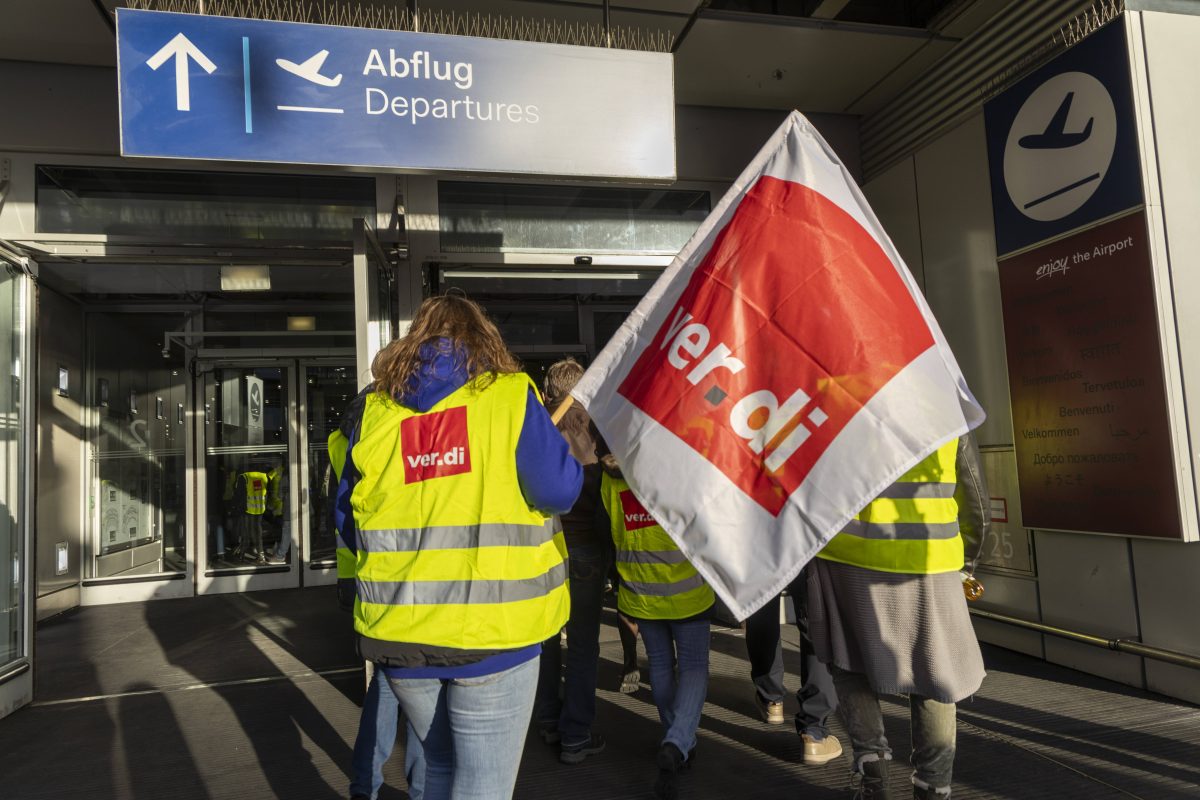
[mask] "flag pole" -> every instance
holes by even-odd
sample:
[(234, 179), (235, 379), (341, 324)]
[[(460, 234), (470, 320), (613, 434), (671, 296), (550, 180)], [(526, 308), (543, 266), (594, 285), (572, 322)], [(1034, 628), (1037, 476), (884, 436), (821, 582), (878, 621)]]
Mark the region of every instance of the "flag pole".
[(575, 399), (572, 395), (568, 394), (564, 400), (560, 403), (554, 411), (551, 417), (552, 424), (556, 426), (568, 410), (574, 404)]

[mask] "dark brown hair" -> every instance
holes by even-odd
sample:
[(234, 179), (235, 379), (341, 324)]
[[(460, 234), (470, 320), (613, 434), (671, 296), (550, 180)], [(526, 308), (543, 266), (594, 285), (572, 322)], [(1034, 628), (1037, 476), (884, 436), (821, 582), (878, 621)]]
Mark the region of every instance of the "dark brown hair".
[(377, 391), (389, 397), (398, 397), (403, 394), (411, 377), (415, 375), (420, 365), (420, 350), (423, 345), (445, 338), (451, 341), (456, 351), (464, 351), (469, 382), (473, 380), (479, 389), (488, 386), (497, 374), (520, 372), (520, 364), (506, 346), (496, 326), (477, 303), (461, 295), (443, 295), (426, 299), (417, 310), (407, 334), (383, 348), (375, 357), (372, 366)]

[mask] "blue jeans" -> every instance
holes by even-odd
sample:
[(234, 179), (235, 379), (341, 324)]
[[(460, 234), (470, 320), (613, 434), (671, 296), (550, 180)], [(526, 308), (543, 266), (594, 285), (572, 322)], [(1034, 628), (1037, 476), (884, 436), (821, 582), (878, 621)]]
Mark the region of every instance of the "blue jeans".
[(696, 746), (696, 735), (706, 695), (709, 670), (710, 625), (707, 619), (682, 622), (638, 619), (639, 629), (647, 652), (652, 692), (665, 733), (662, 743), (674, 744), (686, 758)]
[[(838, 699), (829, 668), (819, 660), (808, 632), (807, 615), (806, 567), (788, 587), (788, 593), (793, 601), (800, 638), (801, 664), (801, 687), (796, 694), (799, 710), (795, 718), (797, 733), (806, 734), (818, 740), (829, 736), (828, 719), (837, 707)], [(784, 660), (780, 635), (779, 598), (767, 603), (746, 620), (745, 636), (752, 680), (760, 696), (768, 702), (782, 702), (784, 695)]]
[[(384, 782), (383, 768), (393, 749), (398, 726), (399, 706), (395, 694), (383, 687), (385, 678), (380, 670), (375, 669), (364, 699), (357, 736), (354, 745), (352, 765), (352, 778), (349, 789), (351, 796), (362, 795), (374, 800)], [(405, 754), (406, 777), (411, 791), (420, 794), (424, 781), (424, 769), (420, 743), (408, 725), (408, 733)]]
[[(942, 703), (917, 695), (910, 695), (913, 783), (920, 788), (942, 789), (949, 798), (956, 744), (956, 704)], [(840, 702), (840, 712), (846, 725), (853, 750), (855, 772), (860, 772), (864, 760), (891, 760), (891, 752), (884, 730), (883, 716), (878, 697), (865, 675), (850, 672), (834, 667), (832, 671)]]
[(424, 786), (419, 790), (410, 786), (410, 796), (416, 800), (508, 800), (513, 792), (533, 705), (538, 673), (537, 659), (532, 659), (515, 667), (482, 677), (444, 680), (433, 678), (405, 679), (389, 678), (389, 682), (409, 722), (411, 733), (421, 744), (425, 767)]
[[(601, 547), (569, 547), (569, 570), (570, 616), (566, 626), (568, 647), (564, 665), (558, 633), (543, 643), (536, 703), (536, 717), (539, 727), (558, 730), (563, 746), (582, 745), (589, 740), (596, 713), (595, 695), (600, 651), (599, 642), (603, 594), (609, 559)], [(563, 698), (559, 699), (559, 683), (563, 682)]]

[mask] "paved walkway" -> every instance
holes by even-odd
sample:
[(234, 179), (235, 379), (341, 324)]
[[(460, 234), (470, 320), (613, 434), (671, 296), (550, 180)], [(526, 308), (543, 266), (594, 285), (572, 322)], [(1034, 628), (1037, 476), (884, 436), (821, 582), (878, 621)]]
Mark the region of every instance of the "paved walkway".
[[(335, 609), (331, 588), (219, 596), (83, 609), (42, 625), (37, 638), (37, 703), (0, 722), (0, 798), (7, 800), (245, 800), (265, 798), (320, 800), (344, 797), (361, 687), (347, 616)], [(977, 698), (961, 707), (955, 798), (1040, 798), (1200, 798), (1200, 709), (995, 648), (984, 649), (990, 674)], [(683, 800), (848, 799), (846, 759), (815, 769), (800, 765), (800, 741), (789, 726), (768, 727), (755, 715), (741, 630), (715, 628), (709, 700), (702, 721), (697, 763), (681, 784)], [(516, 798), (650, 798), (659, 728), (648, 686), (630, 697), (616, 693), (621, 649), (610, 616), (604, 629), (598, 727), (609, 739), (608, 751), (573, 768), (558, 764), (555, 751), (532, 736), (526, 745)], [(896, 749), (895, 797), (907, 798), (907, 712), (899, 698), (885, 703), (889, 737)], [(404, 798), (400, 758), (389, 766), (383, 800)], [(797, 688), (795, 629), (785, 634), (791, 688)]]

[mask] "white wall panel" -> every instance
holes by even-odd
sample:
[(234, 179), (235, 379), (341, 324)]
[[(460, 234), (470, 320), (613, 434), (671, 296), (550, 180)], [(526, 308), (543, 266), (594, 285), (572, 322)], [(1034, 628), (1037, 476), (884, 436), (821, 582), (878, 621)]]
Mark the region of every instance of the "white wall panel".
[(916, 181), (915, 164), (913, 158), (906, 158), (862, 187), (863, 192), (879, 220), (919, 285), (924, 286), (924, 273), (920, 221), (918, 209), (918, 191)]
[[(55, 292), (43, 288), (39, 292), (38, 377), (36, 545), (37, 559), (37, 616), (39, 620), (79, 605), (83, 550), (85, 464), (83, 414), (86, 393), (83, 313), (81, 307)], [(59, 368), (68, 369), (69, 387), (65, 396), (56, 391)], [(66, 547), (66, 570), (59, 571), (57, 549), (60, 544)]]
[(989, 416), (977, 434), (980, 446), (1012, 444), (1013, 440), (987, 161), (982, 113), (977, 114), (962, 125), (916, 154), (916, 172), (926, 294), (971, 388)]
[[(1182, 507), (1186, 527), (1195, 528), (1200, 449), (1200, 343), (1200, 271), (1195, 268), (1200, 247), (1200, 191), (1196, 188), (1200, 173), (1200, 150), (1195, 146), (1200, 113), (1194, 81), (1186, 77), (1200, 73), (1200, 17), (1147, 11), (1132, 16), (1134, 24), (1140, 19), (1142, 39), (1131, 48), (1146, 192), (1152, 242), (1158, 245), (1155, 271), (1159, 285), (1161, 327), (1166, 331), (1164, 351), (1168, 388), (1181, 379), (1182, 402), (1172, 390), (1172, 426), (1180, 448)], [(1130, 24), (1136, 38), (1139, 26)]]
[[(1146, 540), (1132, 540), (1133, 565), (1141, 623), (1142, 641), (1146, 644), (1200, 656), (1200, 559), (1200, 545)], [(1200, 677), (1195, 670), (1147, 660), (1147, 688), (1200, 704)]]
[[(995, 573), (980, 572), (979, 577), (985, 587), (985, 595), (971, 607), (1034, 621), (1040, 621), (1037, 583), (1035, 579)], [(979, 640), (1040, 658), (1044, 658), (1043, 637), (1039, 633), (1003, 623), (976, 618), (972, 620)]]
[[(1139, 634), (1138, 616), (1129, 556), (1129, 540), (1124, 538), (1070, 533), (1037, 531), (1035, 535), (1042, 617), (1042, 621), (1053, 626), (1106, 638), (1137, 638)], [(1045, 643), (1047, 660), (1132, 685), (1143, 686), (1141, 658), (1047, 636)]]

